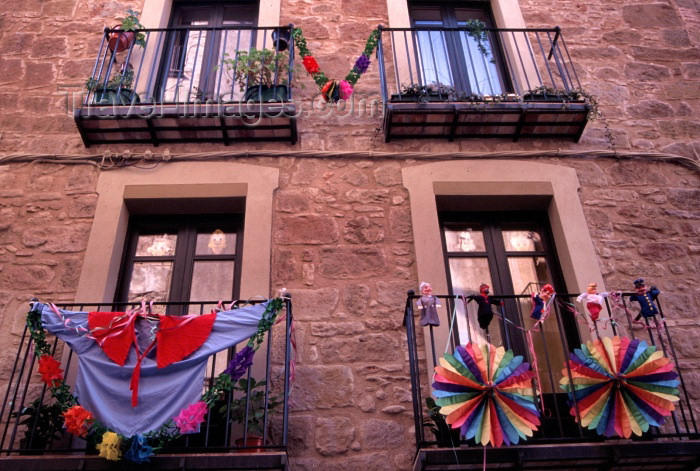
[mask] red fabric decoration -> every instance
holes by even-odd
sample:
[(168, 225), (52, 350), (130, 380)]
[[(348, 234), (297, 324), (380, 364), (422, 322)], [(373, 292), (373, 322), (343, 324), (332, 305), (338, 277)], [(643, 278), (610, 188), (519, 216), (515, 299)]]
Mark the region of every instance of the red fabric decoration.
[(98, 343), (102, 349), (109, 358), (120, 366), (124, 365), (132, 344), (135, 338), (134, 329), (134, 322), (137, 315), (129, 315), (123, 312), (90, 312), (88, 316), (88, 322), (91, 335)]
[(92, 414), (79, 405), (74, 405), (65, 412), (63, 414), (65, 420), (64, 425), (69, 433), (71, 433), (77, 436), (84, 437), (87, 433), (89, 427), (94, 419)]
[[(162, 316), (160, 326), (156, 334), (158, 348), (156, 354), (157, 367), (162, 368), (183, 359), (198, 349), (209, 336), (216, 318), (216, 313), (193, 317), (187, 316)], [(180, 329), (186, 325), (187, 329)]]
[(317, 62), (313, 56), (307, 56), (303, 57), (302, 62), (304, 66), (308, 73), (313, 75), (314, 74), (319, 72), (320, 68)]
[(38, 370), (41, 376), (41, 380), (48, 386), (52, 388), (58, 386), (63, 379), (62, 375), (63, 371), (60, 367), (60, 363), (52, 356), (48, 355), (42, 355), (39, 360)]
[(91, 335), (109, 358), (120, 366), (124, 366), (127, 357), (132, 345), (136, 348), (137, 360), (133, 370), (130, 385), (132, 393), (132, 407), (138, 406), (138, 386), (143, 358), (157, 345), (156, 361), (158, 368), (163, 368), (186, 357), (198, 349), (209, 336), (216, 317), (215, 313), (199, 316), (160, 316), (159, 328), (153, 341), (142, 353), (139, 348), (134, 329), (134, 323), (139, 314), (135, 313), (109, 312), (89, 312), (88, 321)]

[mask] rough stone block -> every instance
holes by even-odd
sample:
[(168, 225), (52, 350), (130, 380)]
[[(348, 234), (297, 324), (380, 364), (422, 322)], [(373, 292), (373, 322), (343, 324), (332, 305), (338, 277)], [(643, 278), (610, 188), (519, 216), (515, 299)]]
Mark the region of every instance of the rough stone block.
[(402, 183), (401, 168), (397, 163), (391, 163), (382, 166), (374, 170), (375, 181), (382, 186), (393, 186), (398, 185)]
[(678, 189), (675, 188), (667, 190), (668, 200), (675, 206), (681, 209), (688, 210), (700, 210), (700, 190), (696, 189)]
[(687, 249), (681, 244), (669, 242), (660, 242), (654, 243), (640, 245), (638, 249), (639, 254), (648, 260), (663, 261), (680, 258), (687, 256)]
[(400, 361), (401, 357), (398, 347), (399, 347), (398, 341), (392, 333), (377, 333), (375, 334), (365, 334), (349, 338), (334, 338), (322, 340), (319, 344), (321, 359), (324, 363), (372, 362)]
[(285, 283), (298, 278), (299, 274), (298, 266), (294, 252), (292, 250), (282, 249), (277, 249), (275, 252), (273, 264), (273, 280), (278, 283)]
[(409, 207), (398, 206), (389, 208), (389, 221), (391, 238), (395, 242), (413, 242), (412, 231), (412, 226), (411, 213)]
[(312, 191), (302, 190), (285, 190), (277, 192), (276, 196), (276, 210), (287, 213), (296, 213), (308, 211), (310, 209), (313, 199)]
[(329, 244), (337, 241), (339, 237), (339, 229), (335, 219), (329, 216), (308, 214), (308, 215), (281, 217), (279, 223), (278, 228), (275, 233), (275, 241), (279, 244), (283, 245), (302, 244)]
[(366, 312), (370, 299), (371, 292), (369, 286), (357, 284), (346, 284), (342, 294), (342, 303), (345, 309), (354, 317), (358, 317), (363, 316)]
[(675, 115), (675, 110), (669, 104), (656, 100), (644, 100), (636, 104), (627, 107), (626, 110), (629, 115), (636, 118), (643, 118), (647, 119), (654, 118), (667, 117)]
[(363, 429), (364, 445), (366, 449), (387, 449), (396, 448), (402, 445), (406, 439), (404, 427), (398, 422), (391, 420), (370, 419), (364, 423)]
[(294, 314), (295, 319), (302, 320), (323, 320), (332, 316), (338, 305), (339, 299), (339, 291), (334, 288), (324, 288), (315, 290), (307, 289), (303, 289), (293, 290)]
[(660, 3), (644, 4), (625, 5), (622, 11), (623, 19), (630, 25), (631, 29), (652, 29), (682, 26), (682, 20), (671, 5)]
[(319, 273), (327, 278), (346, 279), (363, 278), (381, 275), (387, 271), (386, 257), (383, 249), (378, 247), (329, 247), (321, 249), (321, 262), (319, 268)]
[(348, 407), (354, 405), (354, 381), (350, 367), (344, 366), (298, 366), (296, 371), (295, 387), (290, 398), (290, 411), (301, 411), (317, 409), (326, 409)]
[(0, 272), (0, 280), (3, 286), (7, 288), (22, 290), (33, 289), (46, 289), (54, 279), (55, 275), (54, 269), (43, 265), (6, 265), (4, 269)]
[(328, 418), (320, 418), (316, 419), (315, 439), (316, 449), (321, 456), (328, 456), (341, 455), (346, 453), (354, 439), (355, 429), (350, 419), (346, 417), (335, 416)]
[(383, 241), (385, 237), (383, 228), (371, 227), (369, 218), (365, 216), (361, 216), (347, 221), (344, 228), (344, 240), (354, 244), (368, 244), (379, 243)]

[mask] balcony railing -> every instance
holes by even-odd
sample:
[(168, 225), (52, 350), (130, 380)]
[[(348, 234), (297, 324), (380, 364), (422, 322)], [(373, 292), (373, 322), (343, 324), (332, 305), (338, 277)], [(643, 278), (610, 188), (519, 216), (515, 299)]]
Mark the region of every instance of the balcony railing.
[[(581, 85), (560, 29), (503, 29), (485, 28), (483, 35), (470, 28), (417, 27), (417, 28), (382, 28), (378, 50), (382, 96), (390, 115), (407, 111), (396, 119), (385, 117), (387, 139), (395, 137), (479, 137), (561, 137), (578, 139), (587, 121), (588, 105), (576, 98)], [(422, 105), (420, 114), (446, 115), (445, 119), (411, 119), (410, 115), (416, 116), (416, 103)], [(449, 107), (437, 105), (449, 103)]]
[[(469, 337), (478, 343), (489, 341), (523, 356), (533, 369), (536, 362), (539, 372), (539, 381), (533, 380), (533, 389), (539, 384), (543, 395), (537, 397), (537, 408), (545, 411), (540, 417), (541, 424), (533, 436), (518, 444), (497, 449), (487, 448), (488, 462), (502, 469), (542, 469), (532, 464), (537, 462), (545, 469), (561, 469), (585, 463), (588, 469), (599, 469), (614, 462), (620, 466), (630, 459), (629, 469), (644, 469), (639, 460), (660, 469), (692, 469), (692, 463), (700, 464), (700, 436), (685, 380), (676, 353), (662, 310), (658, 328), (647, 319), (644, 327), (638, 325), (608, 298), (597, 324), (585, 319), (580, 306), (576, 314), (569, 306), (574, 306), (576, 296), (558, 294), (542, 330), (533, 333), (533, 348), (528, 348), (525, 330), (535, 322), (530, 319), (531, 299), (529, 295), (497, 296), (504, 302), (499, 314), (493, 318), (488, 333), (480, 329), (476, 322), (475, 303), (465, 304), (463, 298), (454, 296), (437, 296), (444, 306), (438, 327), (425, 327), (424, 335), (416, 334), (421, 328), (413, 305), (419, 297), (409, 290), (405, 310), (405, 319), (411, 375), (417, 456), (414, 469), (450, 469), (456, 464), (482, 464), (483, 448), (458, 436), (447, 437), (448, 444), (438, 442), (425, 424), (430, 418), (426, 408), (426, 399), (431, 397), (433, 369), (444, 351), (454, 352), (456, 345), (464, 345)], [(571, 352), (580, 347), (581, 339), (594, 339), (616, 335), (638, 338), (654, 346), (670, 359), (679, 375), (679, 401), (663, 427), (652, 427), (642, 438), (632, 435), (632, 439), (606, 438), (580, 426), (571, 415), (567, 395), (559, 386), (559, 381), (567, 372), (566, 362)]]
[[(150, 460), (155, 469), (170, 469), (173, 463), (178, 470), (207, 463), (207, 469), (248, 469), (252, 467), (268, 469), (286, 469), (286, 455), (292, 348), (291, 336), (292, 322), (292, 299), (287, 297), (278, 318), (284, 320), (267, 331), (265, 340), (243, 378), (249, 388), (251, 376), (259, 383), (264, 380), (266, 385), (253, 391), (235, 389), (217, 402), (207, 415), (199, 433), (185, 435), (170, 444)], [(60, 461), (65, 468), (82, 469), (86, 460), (91, 460), (90, 469), (108, 469), (108, 464), (104, 459), (90, 456), (95, 453), (92, 446), (59, 428), (55, 429), (47, 419), (53, 401), (47, 387), (40, 382), (29, 329), (25, 326), (7, 383), (0, 412), (0, 469), (58, 469), (51, 461)], [(204, 382), (204, 392), (213, 386), (216, 379), (244, 343), (209, 357)], [(76, 356), (62, 341), (48, 334), (54, 356), (59, 359), (67, 382), (75, 378)], [(154, 312), (171, 312), (208, 313), (217, 303), (202, 302), (198, 303), (154, 303)], [(135, 306), (122, 304), (61, 304), (58, 308), (77, 311), (121, 311)], [(258, 432), (251, 430), (252, 415), (261, 411), (263, 416), (255, 418), (255, 423), (261, 425), (263, 443), (251, 445), (248, 438)]]
[[(86, 146), (98, 143), (127, 142), (149, 142), (157, 145), (162, 142), (215, 142), (296, 140), (295, 114), (296, 109), (291, 101), (294, 64), (294, 49), (290, 37), (291, 25), (283, 27), (185, 27), (148, 29), (126, 32), (115, 29), (105, 29), (91, 74), (86, 84), (87, 91), (80, 109), (76, 110), (75, 118)], [(95, 118), (115, 118), (111, 124), (102, 124)]]

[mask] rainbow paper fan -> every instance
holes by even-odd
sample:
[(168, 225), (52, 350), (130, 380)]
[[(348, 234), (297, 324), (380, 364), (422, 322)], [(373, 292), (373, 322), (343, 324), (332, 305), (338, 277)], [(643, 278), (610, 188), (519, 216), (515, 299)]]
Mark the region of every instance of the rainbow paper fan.
[(570, 355), (569, 365), (574, 386), (572, 391), (567, 369), (562, 372), (564, 376), (560, 382), (562, 388), (569, 393), (570, 413), (578, 420), (576, 405), (578, 406), (582, 426), (608, 437), (615, 436), (628, 438), (633, 434), (640, 436), (652, 426), (661, 426), (674, 409), (679, 397), (677, 373), (673, 371), (673, 366), (668, 358), (644, 341), (617, 336), (587, 343)]
[(478, 443), (484, 445), (491, 444), (498, 447), (505, 443), (509, 445), (531, 436), (539, 424), (539, 413), (535, 404), (535, 394), (531, 384), (534, 374), (522, 356), (515, 356), (512, 351), (486, 344), (480, 346), (469, 343), (464, 347), (458, 346), (454, 355), (447, 353), (440, 360), (440, 366), (436, 366), (433, 387), (437, 405), (441, 407), (440, 412), (446, 416), (446, 422), (454, 429), (461, 428), (461, 435), (467, 439), (473, 438)]

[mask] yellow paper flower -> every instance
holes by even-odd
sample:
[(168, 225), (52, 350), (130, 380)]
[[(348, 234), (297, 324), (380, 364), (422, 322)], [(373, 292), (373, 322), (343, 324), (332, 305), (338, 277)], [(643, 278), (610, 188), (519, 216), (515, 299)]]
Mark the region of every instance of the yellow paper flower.
[(103, 435), (101, 443), (97, 447), (99, 451), (99, 456), (107, 459), (108, 460), (116, 461), (120, 459), (121, 455), (120, 449), (121, 443), (121, 437), (117, 433), (108, 431)]

